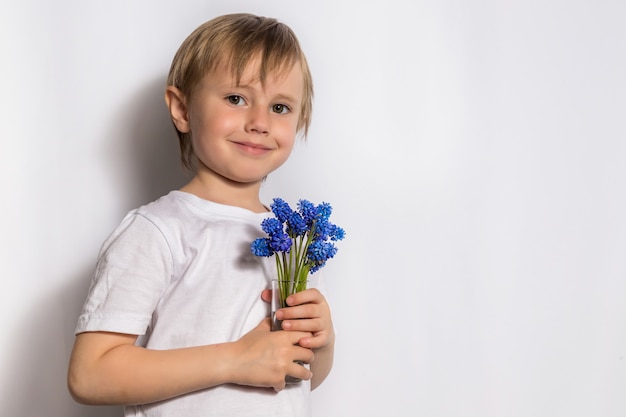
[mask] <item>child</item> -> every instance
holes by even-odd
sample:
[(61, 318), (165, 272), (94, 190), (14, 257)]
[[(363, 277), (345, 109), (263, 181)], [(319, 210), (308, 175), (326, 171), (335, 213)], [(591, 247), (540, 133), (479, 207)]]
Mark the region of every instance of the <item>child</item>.
[[(335, 337), (329, 307), (319, 290), (311, 288), (289, 298), (288, 307), (277, 312), (277, 319), (284, 319), (282, 331), (271, 332), (268, 316), (269, 283), (276, 275), (274, 259), (256, 257), (250, 253), (250, 242), (264, 235), (260, 227), (261, 220), (272, 215), (258, 197), (264, 177), (282, 165), (290, 155), (298, 131), (306, 134), (311, 118), (312, 84), (307, 63), (294, 34), (287, 26), (272, 19), (242, 13), (215, 18), (196, 29), (182, 44), (172, 63), (164, 97), (178, 134), (183, 164), (195, 173), (189, 184), (129, 213), (102, 246), (95, 275), (76, 329), (77, 334), (69, 366), (68, 383), (71, 394), (81, 404), (125, 404), (125, 416), (310, 416), (310, 390), (318, 386), (331, 370)], [(285, 385), (285, 376), (304, 379), (301, 383)]]

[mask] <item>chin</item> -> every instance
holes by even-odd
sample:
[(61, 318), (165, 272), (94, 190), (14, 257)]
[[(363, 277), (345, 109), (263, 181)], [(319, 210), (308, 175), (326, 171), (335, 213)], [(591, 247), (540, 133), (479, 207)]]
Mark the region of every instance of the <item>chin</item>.
[(233, 181), (238, 182), (244, 184), (253, 184), (265, 181), (266, 179), (273, 171), (268, 172), (261, 172), (247, 173), (244, 175), (240, 175), (229, 178)]
[(233, 177), (229, 178), (231, 182), (238, 183), (244, 185), (250, 185), (262, 182), (263, 181), (267, 178), (267, 175), (266, 175), (262, 177), (256, 176), (249, 176)]

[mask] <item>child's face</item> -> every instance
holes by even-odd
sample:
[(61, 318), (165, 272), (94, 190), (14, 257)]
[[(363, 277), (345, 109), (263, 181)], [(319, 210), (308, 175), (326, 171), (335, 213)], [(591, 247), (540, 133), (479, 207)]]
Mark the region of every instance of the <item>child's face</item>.
[(239, 183), (259, 182), (270, 173), (282, 165), (290, 155), (296, 137), (304, 84), (302, 71), (298, 62), (285, 74), (268, 74), (263, 85), (259, 80), (258, 60), (252, 60), (245, 70), (238, 86), (230, 68), (225, 65), (203, 78), (187, 104), (189, 127), (191, 133), (194, 152), (198, 160), (198, 175), (218, 176)]

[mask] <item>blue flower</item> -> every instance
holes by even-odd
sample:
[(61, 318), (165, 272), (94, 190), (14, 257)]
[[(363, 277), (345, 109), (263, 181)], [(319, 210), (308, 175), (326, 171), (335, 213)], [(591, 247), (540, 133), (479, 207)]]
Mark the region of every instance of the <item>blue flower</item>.
[(276, 218), (265, 218), (261, 223), (262, 230), (269, 235), (273, 235), (277, 233), (282, 233), (283, 231), (283, 226), (280, 220)]
[(274, 252), (269, 246), (269, 239), (265, 238), (257, 238), (252, 242), (251, 247), (251, 252), (256, 256), (268, 257), (274, 254)]
[(288, 282), (295, 282), (299, 284), (290, 288), (302, 288), (300, 284), (306, 281), (308, 275), (315, 272), (324, 266), (328, 260), (334, 257), (337, 252), (337, 248), (333, 242), (341, 240), (345, 237), (345, 231), (329, 221), (332, 211), (332, 207), (329, 203), (323, 202), (317, 206), (305, 199), (298, 200), (297, 210), (293, 210), (283, 199), (275, 198), (270, 206), (275, 217), (264, 219), (261, 223), (262, 230), (267, 234), (267, 238), (258, 238), (251, 243), (251, 250), (254, 255), (268, 257), (274, 254), (279, 278), (289, 277)]
[(302, 199), (298, 203), (298, 207), (299, 211), (307, 225), (310, 227), (315, 219), (317, 218), (318, 214), (317, 208), (310, 201)]
[(331, 240), (336, 241), (338, 241), (344, 239), (345, 235), (345, 233), (344, 229), (333, 224), (331, 224), (330, 227), (328, 234)]
[(307, 250), (307, 256), (310, 261), (315, 264), (318, 264), (327, 260), (331, 258), (337, 253), (337, 249), (333, 243), (323, 241), (319, 240), (317, 241), (313, 241), (309, 246)]
[(269, 247), (276, 252), (289, 252), (292, 245), (292, 240), (287, 233), (276, 233), (271, 235), (269, 241)]
[(325, 202), (322, 202), (317, 208), (318, 214), (322, 219), (327, 220), (328, 220), (332, 212), (332, 208), (330, 204)]
[(307, 224), (306, 222), (300, 214), (296, 212), (292, 212), (290, 217), (287, 219), (288, 231), (289, 235), (293, 237), (302, 236), (308, 231)]
[(285, 223), (289, 218), (293, 212), (291, 208), (287, 202), (280, 198), (274, 198), (271, 207), (272, 211), (276, 217), (281, 223)]
[(315, 225), (315, 231), (314, 229), (315, 239), (318, 240), (326, 240), (328, 239), (329, 231), (329, 227), (332, 225), (327, 221), (329, 220), (319, 217)]

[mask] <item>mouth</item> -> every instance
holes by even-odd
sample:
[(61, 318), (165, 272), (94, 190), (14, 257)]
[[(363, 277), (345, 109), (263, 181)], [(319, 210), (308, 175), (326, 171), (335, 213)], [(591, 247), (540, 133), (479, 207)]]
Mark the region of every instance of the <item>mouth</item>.
[(248, 154), (255, 155), (262, 155), (272, 150), (272, 149), (266, 146), (261, 144), (257, 144), (249, 142), (236, 142), (236, 141), (232, 143), (234, 143), (238, 149)]

